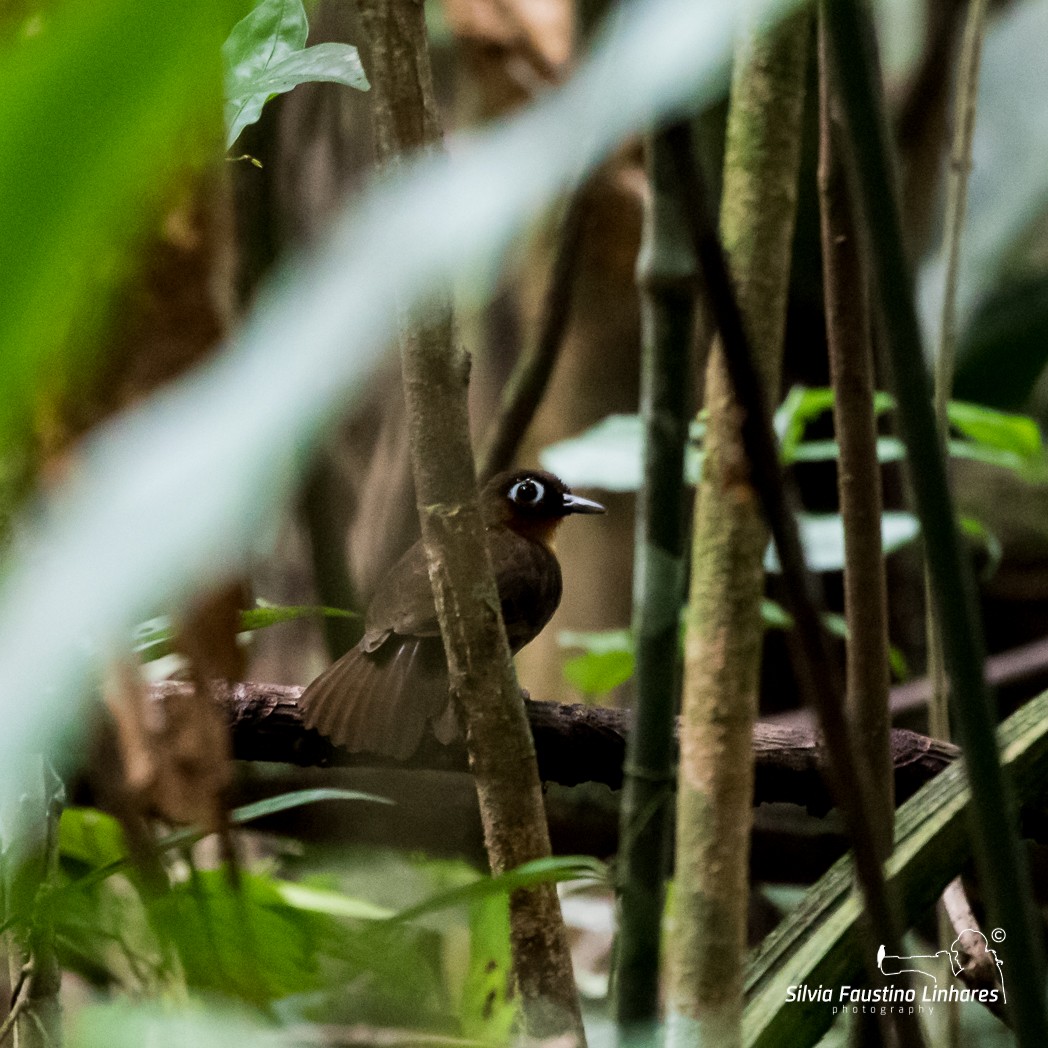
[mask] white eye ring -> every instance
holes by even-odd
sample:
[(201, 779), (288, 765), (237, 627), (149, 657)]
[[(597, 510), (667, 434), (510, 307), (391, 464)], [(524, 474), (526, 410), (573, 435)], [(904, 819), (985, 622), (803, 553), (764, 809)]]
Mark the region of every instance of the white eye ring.
[(545, 494), (544, 486), (539, 482), (531, 478), (527, 478), (516, 483), (509, 491), (509, 499), (521, 505), (535, 505), (542, 501)]

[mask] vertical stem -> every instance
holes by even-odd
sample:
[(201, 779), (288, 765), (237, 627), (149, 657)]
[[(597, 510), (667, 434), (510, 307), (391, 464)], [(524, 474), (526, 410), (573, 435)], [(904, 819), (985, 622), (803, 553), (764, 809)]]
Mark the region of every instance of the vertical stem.
[(828, 59), (824, 20), (819, 6), (819, 184), (826, 326), (834, 401), (835, 428), (839, 444), (838, 487), (845, 541), (845, 611), (848, 628), (846, 704), (857, 752), (861, 755), (873, 805), (870, 818), (882, 860), (893, 850), (894, 774), (890, 744), (890, 732), (887, 597), (881, 536), (882, 497), (874, 405), (873, 359), (868, 302), (868, 281), (848, 174), (844, 136)]
[(636, 708), (626, 754), (618, 863), (620, 916), (616, 971), (616, 1014), (621, 1041), (651, 1041), (658, 1015), (660, 936), (669, 841), (674, 724), (679, 686), (679, 621), (684, 588), (684, 515), (683, 462), (689, 422), (689, 351), (694, 335), (697, 264), (681, 219), (680, 185), (667, 135), (655, 134), (645, 144), (650, 192), (638, 268), (641, 297), (642, 342), (641, 409), (645, 432), (645, 482), (637, 504), (633, 629), (636, 640)]
[[(762, 635), (759, 611), (764, 582), (763, 557), (768, 535), (752, 482), (740, 431), (741, 417), (719, 339), (713, 348), (707, 370), (706, 405), (708, 412), (705, 465), (696, 503), (691, 590), (687, 624), (677, 823), (677, 930), (672, 944), (669, 1043), (675, 1048), (698, 1044), (741, 1045), (742, 992), (749, 888), (748, 865), (753, 780), (752, 729), (756, 717)], [(765, 391), (778, 388), (796, 204), (806, 63), (810, 21), (805, 11), (757, 37), (751, 29), (739, 42), (730, 104), (721, 221), (723, 239)]]
[(62, 1028), (59, 994), (62, 976), (55, 952), (53, 925), (46, 905), (32, 905), (54, 882), (58, 872), (58, 825), (64, 801), (64, 786), (44, 758), (33, 755), (16, 769), (6, 769), (0, 790), (5, 791), (0, 818), (0, 852), (4, 910), (0, 917), (8, 917), (10, 912), (27, 911), (34, 913), (30, 926), (12, 929), (5, 941), (11, 986), (22, 988), (12, 1006), (17, 1009), (10, 1031), (12, 1048), (61, 1048)]
[(952, 709), (963, 746), (972, 787), (973, 841), (979, 874), (993, 922), (1006, 930), (1007, 940), (1000, 945), (1013, 978), (1009, 985), (1008, 1003), (1020, 1045), (1048, 1044), (1048, 1021), (1044, 997), (1044, 960), (1026, 863), (1017, 832), (1017, 811), (1011, 787), (1002, 772), (996, 745), (994, 706), (983, 678), (984, 647), (978, 622), (973, 579), (958, 538), (944, 463), (944, 450), (933, 414), (908, 259), (903, 244), (888, 136), (875, 89), (875, 69), (857, 0), (836, 0), (825, 9), (844, 112), (853, 140), (862, 198), (869, 228), (872, 268), (891, 362), (900, 426), (906, 446), (917, 511), (920, 518), (952, 695)]
[[(942, 444), (948, 447), (949, 433), (948, 409), (955, 369), (957, 315), (956, 304), (973, 135), (974, 131), (979, 73), (987, 0), (970, 0), (959, 62), (954, 109), (954, 131), (946, 188), (947, 194), (944, 239), (946, 258), (945, 281), (933, 389), (936, 423)], [(949, 712), (949, 688), (944, 658), (940, 623), (935, 611), (930, 570), (925, 568), (927, 672), (933, 690), (929, 702), (928, 729), (935, 737), (949, 739), (951, 735)], [(951, 942), (953, 928), (946, 910), (947, 897), (945, 893), (939, 918), (941, 943)], [(957, 1007), (953, 1005), (947, 1009), (952, 1022), (947, 1029), (951, 1044), (959, 1044)]]
[[(936, 420), (941, 440), (946, 444), (949, 434), (948, 406), (952, 391), (956, 355), (957, 297), (963, 229), (965, 219), (982, 45), (987, 4), (985, 0), (970, 0), (959, 62), (954, 111), (954, 131), (948, 175), (944, 241), (946, 259), (945, 282), (934, 376), (934, 400)], [(927, 625), (928, 655), (928, 672), (933, 690), (929, 708), (929, 731), (938, 738), (949, 738), (948, 691), (939, 625), (929, 598)], [(926, 578), (926, 593), (931, 596), (930, 578)]]
[[(450, 291), (433, 295), (426, 313), (402, 317), (400, 340), (402, 367), (418, 511), (453, 694), (465, 722), (471, 768), (475, 777), (486, 845), (492, 870), (497, 874), (550, 853), (548, 830), (532, 737), (512, 665), (477, 497), (467, 406), (469, 358), (456, 339)], [(409, 151), (441, 149), (441, 133), (434, 96), (422, 4), (416, 0), (359, 0), (369, 44), (377, 154), (384, 164), (395, 164)], [(529, 1034), (542, 1038), (568, 1034), (584, 1045), (584, 1032), (557, 891), (549, 884), (516, 892), (511, 898), (511, 934), (515, 977)]]
[(583, 240), (584, 222), (588, 199), (588, 184), (575, 189), (568, 203), (558, 230), (556, 249), (546, 289), (534, 347), (529, 349), (517, 363), (506, 384), (495, 423), (478, 468), (478, 476), (483, 480), (511, 467), (521, 442), (542, 401), (563, 343), (569, 320), (575, 273)]

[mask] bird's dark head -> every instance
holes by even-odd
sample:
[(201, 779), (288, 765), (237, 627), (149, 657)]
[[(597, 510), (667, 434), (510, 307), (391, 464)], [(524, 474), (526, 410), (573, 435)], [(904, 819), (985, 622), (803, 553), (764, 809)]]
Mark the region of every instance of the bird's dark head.
[(485, 486), (481, 494), (482, 509), (487, 526), (507, 526), (526, 537), (550, 544), (558, 524), (571, 514), (596, 514), (606, 512), (605, 507), (596, 502), (573, 494), (561, 480), (552, 474), (539, 470), (515, 470), (496, 475)]

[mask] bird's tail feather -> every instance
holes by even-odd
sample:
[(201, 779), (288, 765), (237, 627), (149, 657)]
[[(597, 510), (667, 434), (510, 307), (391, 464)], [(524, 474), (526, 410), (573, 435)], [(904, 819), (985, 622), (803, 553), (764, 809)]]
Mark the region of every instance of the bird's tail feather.
[(442, 743), (450, 742), (458, 732), (450, 706), (446, 668), (439, 638), (403, 638), (393, 635), (377, 651), (367, 652), (359, 644), (320, 675), (301, 695), (304, 723), (350, 751), (371, 753), (405, 761), (415, 752), (429, 725)]

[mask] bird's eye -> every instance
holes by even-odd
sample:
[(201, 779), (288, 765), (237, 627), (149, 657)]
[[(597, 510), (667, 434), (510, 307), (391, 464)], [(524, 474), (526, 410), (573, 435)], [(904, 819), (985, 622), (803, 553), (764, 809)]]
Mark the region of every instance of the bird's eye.
[(518, 482), (510, 489), (509, 496), (511, 500), (521, 505), (534, 505), (541, 501), (544, 495), (544, 486), (530, 478)]

